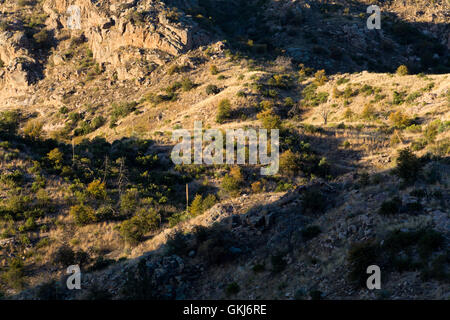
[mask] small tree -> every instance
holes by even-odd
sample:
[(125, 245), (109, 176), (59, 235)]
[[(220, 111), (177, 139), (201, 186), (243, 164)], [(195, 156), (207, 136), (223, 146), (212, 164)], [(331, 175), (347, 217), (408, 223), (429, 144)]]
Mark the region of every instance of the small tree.
[(399, 75), (403, 76), (408, 75), (409, 71), (407, 67), (408, 66), (402, 65), (401, 65), (397, 68), (396, 73)]
[(105, 199), (107, 195), (105, 183), (100, 181), (101, 180), (97, 179), (93, 181), (87, 186), (86, 192), (87, 191), (89, 195), (96, 199)]
[(52, 162), (53, 167), (57, 169), (61, 168), (63, 164), (63, 160), (64, 154), (57, 148), (53, 149), (46, 155), (51, 164)]
[(324, 122), (324, 126), (325, 125), (327, 124), (328, 118), (331, 112), (331, 109), (326, 105), (325, 105), (320, 108), (320, 115), (322, 118)]
[(213, 75), (217, 75), (219, 73), (218, 69), (216, 65), (211, 65), (210, 68), (210, 73)]
[(205, 211), (209, 209), (214, 206), (214, 205), (217, 201), (217, 199), (215, 195), (213, 194), (208, 194), (203, 200), (202, 207), (204, 212)]
[(197, 194), (189, 207), (189, 211), (192, 216), (197, 216), (203, 213), (202, 198), (202, 196)]
[(397, 160), (397, 166), (394, 170), (394, 172), (397, 176), (401, 178), (407, 183), (413, 183), (418, 177), (422, 167), (422, 165), (419, 158), (418, 158), (411, 152), (409, 148), (404, 149), (400, 150)]
[(299, 164), (299, 155), (293, 152), (289, 149), (281, 154), (280, 157), (280, 169), (281, 173), (291, 176), (295, 175), (299, 170), (300, 169)]
[(328, 81), (328, 79), (326, 75), (325, 70), (321, 69), (323, 70), (318, 70), (315, 74), (315, 83), (319, 86), (323, 85), (324, 84)]
[(127, 192), (121, 196), (120, 203), (120, 212), (125, 215), (130, 215), (135, 212), (138, 202), (139, 198), (139, 194), (137, 190), (138, 189), (129, 189), (131, 190), (127, 190)]
[(396, 111), (398, 112), (391, 113), (389, 117), (389, 120), (397, 127), (406, 127), (412, 124), (412, 120), (410, 119), (404, 114), (400, 111)]
[(268, 109), (257, 114), (257, 118), (262, 121), (261, 122), (264, 128), (269, 130), (274, 129), (281, 129), (282, 125), (282, 123), (280, 117), (274, 113), (273, 109)]

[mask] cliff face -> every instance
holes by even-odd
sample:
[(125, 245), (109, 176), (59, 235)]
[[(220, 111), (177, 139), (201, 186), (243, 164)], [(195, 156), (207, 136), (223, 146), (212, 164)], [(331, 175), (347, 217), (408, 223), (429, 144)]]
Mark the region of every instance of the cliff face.
[[(174, 57), (183, 53), (206, 41), (208, 37), (192, 19), (173, 9), (168, 8), (163, 2), (145, 1), (131, 1), (124, 3), (120, 1), (104, 1), (92, 2), (88, 0), (69, 1), (65, 0), (47, 0), (28, 11), (26, 7), (20, 11), (14, 4), (4, 4), (6, 11), (1, 15), (4, 25), (0, 33), (0, 58), (5, 67), (0, 70), (0, 85), (2, 89), (2, 97), (9, 97), (22, 94), (40, 78), (39, 72), (49, 60), (56, 65), (64, 63), (59, 51), (66, 48), (65, 39), (82, 36), (87, 42), (93, 59), (105, 69), (114, 70), (119, 80), (140, 78), (157, 66), (168, 62)], [(37, 32), (43, 30), (49, 36), (50, 48), (37, 48), (33, 38)], [(79, 28), (68, 25), (72, 15), (76, 18), (79, 11)], [(24, 15), (33, 15), (29, 20), (24, 19)], [(41, 20), (36, 22), (37, 16)], [(71, 7), (76, 9), (70, 11)]]
[(77, 31), (83, 33), (87, 39), (95, 60), (119, 69), (118, 75), (120, 79), (127, 79), (136, 75), (122, 68), (125, 64), (137, 60), (143, 60), (160, 65), (167, 61), (167, 56), (175, 56), (187, 51), (206, 39), (200, 35), (201, 31), (193, 21), (185, 17), (178, 19), (179, 15), (161, 2), (145, 1), (133, 1), (126, 3), (115, 1), (106, 1), (93, 3), (87, 0), (82, 0), (71, 3), (65, 0), (47, 0), (44, 5), (44, 10), (50, 17), (47, 23), (59, 30), (69, 29), (68, 23), (67, 10), (71, 5), (79, 6), (81, 15), (80, 20), (81, 30)]
[[(228, 288), (242, 287), (233, 299), (283, 299), (323, 297), (331, 299), (377, 299), (389, 294), (392, 299), (449, 299), (448, 284), (449, 195), (450, 116), (448, 0), (405, 0), (378, 1), (361, 0), (0, 0), (0, 295), (15, 297), (25, 283), (29, 289), (20, 298), (94, 299), (99, 290), (112, 298), (142, 299), (155, 298), (197, 299), (230, 298)], [(260, 176), (259, 166), (175, 166), (171, 158), (173, 129), (191, 129), (198, 120), (207, 129), (280, 128), (280, 173), (272, 178)], [(366, 277), (366, 269), (357, 270), (352, 252), (362, 244), (362, 252), (377, 252), (383, 273), (383, 294), (355, 286), (354, 271)], [(66, 291), (66, 266), (80, 263), (82, 270), (83, 292)], [(375, 2), (382, 7), (382, 30), (368, 30), (366, 8)], [(71, 28), (69, 23), (79, 8), (80, 28)], [(398, 171), (398, 154), (403, 154), (408, 167)], [(430, 238), (434, 244), (429, 247), (416, 247)], [(406, 175), (419, 178), (408, 186)], [(408, 146), (415, 154), (401, 153)], [(17, 257), (24, 265), (17, 267)]]
[(6, 67), (2, 70), (0, 70), (0, 86), (3, 86), (3, 89), (11, 93), (17, 93), (26, 88), (29, 84), (33, 83), (37, 76), (32, 67), (37, 61), (33, 58), (29, 49), (30, 45), (28, 39), (23, 31), (18, 32), (6, 32), (0, 33), (0, 58)]

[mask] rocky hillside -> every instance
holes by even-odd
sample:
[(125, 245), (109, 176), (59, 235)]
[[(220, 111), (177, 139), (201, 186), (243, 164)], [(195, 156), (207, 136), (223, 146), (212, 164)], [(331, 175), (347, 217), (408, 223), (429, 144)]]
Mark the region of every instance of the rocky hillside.
[[(0, 296), (15, 299), (227, 299), (449, 299), (449, 264), (450, 46), (449, 1), (345, 1), (200, 0), (130, 1), (0, 0)], [(193, 129), (195, 121), (202, 121), (204, 128), (260, 128), (280, 130), (280, 172), (273, 176), (261, 176), (258, 165), (175, 165), (170, 159), (173, 129)], [(369, 291), (365, 285), (367, 265), (378, 264), (382, 271), (382, 290)], [(66, 290), (66, 267), (75, 264), (82, 266), (82, 290)], [(382, 29), (368, 31), (366, 7), (376, 2), (382, 8)], [(75, 29), (70, 19), (77, 11), (71, 5), (79, 7), (80, 25)]]

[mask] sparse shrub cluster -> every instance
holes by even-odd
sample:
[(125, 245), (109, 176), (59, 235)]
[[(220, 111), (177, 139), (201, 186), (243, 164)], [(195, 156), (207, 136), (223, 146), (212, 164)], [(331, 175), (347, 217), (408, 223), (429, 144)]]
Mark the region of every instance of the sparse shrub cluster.
[(119, 104), (115, 103), (112, 104), (111, 119), (111, 125), (114, 126), (117, 120), (118, 120), (125, 117), (131, 113), (136, 110), (138, 103), (133, 101), (134, 102), (123, 102)]

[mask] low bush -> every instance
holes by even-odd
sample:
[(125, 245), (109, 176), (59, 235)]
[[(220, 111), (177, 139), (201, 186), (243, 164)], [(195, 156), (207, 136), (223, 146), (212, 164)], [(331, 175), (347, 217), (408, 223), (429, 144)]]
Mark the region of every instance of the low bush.
[(230, 171), (230, 173), (225, 175), (221, 183), (221, 188), (228, 193), (232, 195), (234, 195), (238, 194), (241, 186), (244, 181), (242, 173), (240, 168), (238, 167), (233, 167)]
[(215, 85), (214, 85), (211, 84), (206, 87), (206, 93), (209, 95), (214, 95), (219, 93), (220, 91), (220, 89)]
[(385, 201), (382, 203), (380, 208), (378, 212), (382, 215), (390, 215), (395, 214), (399, 212), (402, 205), (402, 202), (400, 198), (398, 197), (396, 197), (392, 199), (391, 200)]
[(231, 115), (231, 104), (229, 100), (228, 99), (224, 99), (219, 102), (218, 109), (216, 117), (216, 121), (217, 123), (221, 123), (225, 122), (225, 120), (229, 119)]
[(409, 70), (408, 70), (407, 66), (403, 65), (401, 65), (397, 68), (396, 73), (399, 75), (404, 76), (409, 74)]
[(81, 226), (96, 222), (97, 218), (95, 212), (93, 208), (87, 205), (81, 204), (77, 204), (79, 205), (75, 205), (70, 208), (70, 214), (74, 219), (77, 225)]

